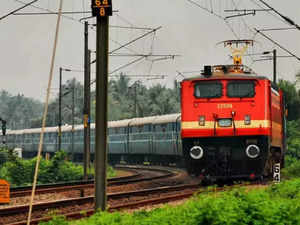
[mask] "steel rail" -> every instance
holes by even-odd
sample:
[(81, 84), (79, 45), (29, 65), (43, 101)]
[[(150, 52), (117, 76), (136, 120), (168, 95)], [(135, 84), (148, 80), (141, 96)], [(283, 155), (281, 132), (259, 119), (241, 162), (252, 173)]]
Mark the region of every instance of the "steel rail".
[[(135, 174), (127, 176), (117, 177), (108, 179), (108, 186), (112, 186), (125, 185), (132, 183), (161, 179), (173, 176), (176, 174), (169, 170), (168, 170), (139, 167), (116, 167), (119, 169), (126, 170), (131, 172), (135, 172)], [(39, 194), (45, 194), (77, 190), (83, 190), (89, 188), (94, 188), (94, 180), (87, 181), (77, 181), (65, 183), (49, 184), (41, 185), (37, 186), (36, 193)], [(11, 187), (10, 194), (11, 197), (17, 197), (26, 196), (31, 194), (31, 186), (24, 187), (12, 188)], [(165, 174), (155, 176), (145, 177), (141, 177), (142, 173), (136, 171), (137, 169), (147, 171), (155, 171), (164, 173)]]
[[(162, 187), (137, 191), (114, 193), (108, 194), (109, 201), (118, 200), (122, 198), (127, 199), (130, 197), (143, 196), (150, 198), (136, 201), (133, 200), (125, 203), (119, 204), (112, 204), (107, 210), (111, 212), (123, 209), (133, 209), (141, 207), (148, 205), (154, 205), (184, 199), (192, 196), (196, 193), (204, 193), (226, 191), (230, 190), (237, 187), (244, 187), (261, 184), (264, 185), (268, 185), (268, 183), (255, 182), (250, 184), (240, 184), (227, 187), (218, 187), (214, 189), (198, 189), (201, 187), (200, 184), (195, 184), (181, 185), (166, 187)], [(65, 207), (74, 205), (87, 204), (93, 204), (94, 200), (94, 195), (89, 197), (81, 198), (75, 198), (71, 199), (52, 202), (44, 203), (38, 203), (33, 206), (35, 210), (42, 210), (54, 208)], [(0, 216), (12, 216), (17, 213), (27, 212), (28, 205), (21, 206), (12, 208), (8, 208), (0, 210)], [(81, 211), (63, 214), (67, 219), (79, 219), (85, 217), (90, 216), (95, 213), (91, 206), (91, 209), (84, 210), (83, 214), (81, 209)], [(51, 221), (52, 217), (48, 216), (41, 218), (35, 218), (31, 220), (31, 224), (37, 224), (41, 222)], [(26, 224), (26, 221), (21, 221), (19, 222), (14, 222), (7, 225), (21, 225)], [(157, 194), (159, 193), (168, 195), (156, 197), (156, 196), (151, 198), (150, 194)], [(171, 192), (175, 192), (180, 190), (180, 193), (173, 193)]]

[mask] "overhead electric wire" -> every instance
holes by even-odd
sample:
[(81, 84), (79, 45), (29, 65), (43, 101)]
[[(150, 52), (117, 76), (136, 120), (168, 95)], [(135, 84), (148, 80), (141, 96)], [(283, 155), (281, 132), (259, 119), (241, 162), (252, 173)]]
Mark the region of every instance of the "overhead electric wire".
[[(44, 11), (51, 13), (54, 13), (54, 11), (38, 6), (32, 5), (30, 5), (30, 7)], [(83, 23), (78, 20), (73, 18), (69, 16), (62, 15), (62, 17), (67, 19), (75, 21), (80, 23), (83, 24)], [(13, 0), (15, 1), (23, 4), (27, 4), (26, 2), (19, 0)]]
[(278, 46), (280, 48), (289, 54), (293, 56), (300, 61), (300, 58), (284, 47), (277, 42), (272, 39), (268, 36), (263, 33), (259, 30), (255, 28), (254, 28), (257, 32), (258, 33), (262, 35), (264, 37), (270, 41), (274, 44)]
[(124, 57), (136, 57), (140, 56), (141, 58), (141, 56), (148, 57), (177, 57), (181, 55), (171, 54), (121, 54), (123, 53), (118, 54), (112, 53), (114, 54), (110, 54), (109, 56)]
[[(109, 52), (109, 54), (111, 54), (129, 45), (142, 38), (143, 38), (148, 35), (152, 33), (157, 31), (157, 30), (161, 29), (161, 25), (160, 27), (154, 29), (134, 39), (124, 44), (123, 44), (119, 47)], [(95, 63), (96, 61), (96, 59), (92, 61), (91, 64)]]
[[(278, 16), (273, 14), (271, 11), (267, 11), (267, 13), (271, 15), (273, 17), (282, 22), (287, 23), (287, 22), (282, 19), (282, 18)], [(261, 5), (256, 2), (257, 1), (259, 0), (250, 0), (251, 2), (262, 9), (266, 9), (265, 8), (261, 6)]]
[(27, 7), (32, 5), (34, 3), (40, 0), (34, 0), (30, 2), (25, 4), (25, 5), (15, 10), (14, 10), (11, 12), (1, 17), (0, 16), (0, 20), (2, 20), (7, 17), (14, 14), (15, 13)]
[[(24, 13), (15, 13), (12, 15), (18, 15), (16, 16), (20, 15), (24, 16), (29, 15), (31, 16), (36, 15), (56, 15), (60, 12), (28, 12)], [(85, 14), (93, 12), (91, 11), (66, 11), (61, 13), (62, 15), (67, 14)], [(72, 17), (69, 18), (73, 18), (71, 19), (76, 20)]]
[(133, 26), (135, 25), (128, 20), (118, 14), (115, 15), (124, 22), (132, 26)]
[(132, 61), (128, 63), (117, 68), (110, 72), (108, 73), (111, 74), (112, 74), (126, 67), (142, 60), (146, 57), (143, 56), (141, 57), (139, 57), (139, 58)]
[(290, 30), (298, 29), (295, 27), (292, 27), (288, 28), (276, 28), (264, 29), (260, 29), (260, 31), (275, 31)]
[(196, 6), (208, 12), (209, 13), (214, 15), (223, 20), (224, 18), (221, 16), (209, 10), (208, 8), (204, 7), (195, 1), (191, 0), (185, 0)]
[(152, 30), (132, 40), (113, 50), (110, 52), (109, 53), (111, 54), (119, 50), (124, 47), (129, 45), (142, 38), (152, 33), (153, 33), (162, 28), (161, 26), (156, 28), (155, 28)]
[[(146, 57), (143, 56), (141, 57), (139, 57), (139, 58), (132, 61), (126, 64), (121, 66), (114, 70), (110, 72), (109, 71), (109, 75), (114, 73), (124, 68), (137, 62), (140, 61)], [(95, 80), (94, 80), (89, 84), (91, 85), (96, 82), (96, 78)]]
[(271, 9), (278, 15), (282, 18), (288, 23), (291, 25), (296, 27), (296, 28), (300, 30), (300, 26), (297, 24), (292, 20), (286, 16), (285, 16), (278, 11), (274, 8), (268, 4), (263, 0), (257, 0), (259, 1), (269, 8)]
[(142, 30), (153, 30), (153, 28), (141, 27), (128, 26), (124, 26), (110, 25), (111, 28), (114, 28), (127, 29)]
[(222, 20), (226, 22), (225, 23), (228, 27), (230, 30), (234, 35), (237, 39), (239, 39), (238, 35), (236, 33), (229, 23), (229, 22), (225, 20), (225, 18), (220, 15), (210, 11), (210, 10), (205, 7), (202, 6), (198, 3), (192, 0), (185, 0), (196, 6), (202, 9), (211, 14), (212, 14)]
[[(50, 13), (56, 14), (57, 13), (53, 11), (42, 7), (33, 5), (29, 5), (30, 7), (43, 11)], [(64, 15), (61, 15), (63, 18), (78, 22), (78, 23), (82, 24), (84, 23), (79, 20), (75, 19), (72, 17)], [(118, 45), (121, 46), (122, 44), (110, 38), (109, 39), (109, 40)], [(13, 0), (15, 1), (22, 4), (23, 4), (25, 5), (29, 3), (27, 3), (21, 0)], [(123, 47), (130, 51), (134, 53), (138, 53), (137, 52), (127, 47)], [(116, 13), (116, 14), (118, 17), (124, 19), (122, 20), (126, 20), (120, 16)], [(90, 27), (93, 31), (95, 30)], [(129, 23), (128, 21), (127, 23)]]
[[(254, 37), (250, 38), (254, 40), (255, 36), (255, 33), (252, 28), (248, 25), (244, 19), (245, 18), (241, 18), (242, 21), (244, 25), (249, 31), (249, 32), (253, 34), (253, 36)], [(232, 3), (234, 6), (236, 10), (237, 8), (238, 7), (234, 1), (235, 0), (232, 0)], [(250, 58), (252, 61), (253, 63), (253, 57), (250, 56)]]
[[(12, 14), (17, 16), (20, 15), (24, 16), (28, 15), (32, 16), (37, 15), (56, 15), (60, 12), (56, 12), (52, 11), (54, 12), (34, 12), (18, 13), (14, 13)], [(64, 14), (90, 14), (93, 12), (91, 11), (68, 11), (60, 13), (63, 15)], [(76, 20), (72, 17), (69, 18), (73, 18), (71, 19)], [(86, 17), (89, 18), (94, 18), (92, 17)], [(118, 11), (114, 11), (112, 12), (116, 12)], [(81, 22), (80, 20), (77, 21)]]

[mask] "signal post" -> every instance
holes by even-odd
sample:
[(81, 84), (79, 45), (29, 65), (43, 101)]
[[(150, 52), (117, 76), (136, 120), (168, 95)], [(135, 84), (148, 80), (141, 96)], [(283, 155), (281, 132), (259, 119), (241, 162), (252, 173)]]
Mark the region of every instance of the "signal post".
[(108, 75), (108, 62), (109, 40), (109, 18), (112, 14), (112, 0), (92, 0), (92, 15), (96, 16), (97, 20), (96, 61), (96, 110), (95, 147), (96, 145), (95, 152), (95, 209), (99, 209), (103, 211), (106, 209), (107, 200), (106, 195), (106, 187), (107, 179), (106, 175), (107, 161), (107, 97)]

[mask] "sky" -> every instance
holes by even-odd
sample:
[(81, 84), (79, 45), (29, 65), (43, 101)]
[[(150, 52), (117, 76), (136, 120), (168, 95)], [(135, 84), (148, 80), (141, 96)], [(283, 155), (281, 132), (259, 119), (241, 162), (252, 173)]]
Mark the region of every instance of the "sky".
[[(178, 71), (186, 77), (197, 75), (204, 65), (231, 64), (230, 53), (220, 42), (233, 39), (255, 39), (255, 45), (249, 49), (247, 54), (254, 54), (272, 50), (276, 48), (279, 56), (287, 56), (288, 54), (272, 43), (253, 31), (253, 28), (259, 29), (274, 28), (293, 28), (272, 11), (256, 11), (256, 15), (240, 16), (224, 20), (225, 17), (236, 13), (227, 13), (223, 10), (234, 9), (258, 9), (267, 8), (258, 0), (193, 0), (197, 5), (188, 0), (154, 0), (150, 1), (140, 0), (113, 0), (113, 8), (116, 12), (110, 19), (110, 51), (150, 31), (144, 30), (117, 28), (115, 26), (156, 28), (161, 26), (162, 28), (140, 40), (116, 52), (120, 54), (163, 54), (180, 55), (172, 59), (152, 61), (156, 58), (147, 58), (129, 66), (117, 71), (115, 75), (121, 72), (130, 75), (147, 75), (139, 78), (143, 84), (150, 86), (159, 83), (168, 87), (172, 87), (174, 79), (181, 80), (182, 76), (178, 75)], [(5, 90), (14, 95), (19, 94), (40, 100), (45, 101), (46, 91), (50, 68), (50, 63), (53, 46), (57, 15), (36, 15), (32, 16), (12, 15), (0, 21), (0, 56), (1, 78), (0, 89)], [(56, 97), (58, 92), (59, 67), (68, 68), (76, 72), (63, 72), (63, 82), (74, 77), (83, 83), (84, 41), (84, 26), (78, 20), (91, 15), (81, 13), (66, 16), (62, 18), (60, 30), (51, 91), (51, 98)], [(300, 58), (300, 30), (291, 29), (282, 31), (265, 31), (264, 33)], [(300, 71), (300, 61), (294, 58), (278, 58), (278, 78), (295, 82), (295, 74)], [(292, 19), (295, 23), (300, 24), (300, 17), (299, 13), (300, 1), (264, 1), (284, 15)], [(256, 55), (251, 57), (247, 56), (243, 58), (243, 63), (254, 69), (257, 74), (272, 78), (272, 60), (254, 61), (263, 57)], [(63, 11), (89, 11), (91, 0), (64, 0)], [(1, 0), (0, 17), (24, 5), (18, 0)], [(109, 70), (112, 71), (139, 57), (120, 57), (114, 56), (109, 58)], [(40, 0), (32, 5), (52, 11), (57, 11), (59, 0)], [(89, 33), (89, 48), (95, 52), (96, 40), (95, 28), (90, 26)], [(28, 7), (19, 12), (46, 12), (41, 9)], [(165, 75), (165, 79), (154, 79), (150, 75)], [(91, 25), (95, 23), (94, 18), (88, 20)], [(95, 71), (94, 64), (90, 70)], [(133, 77), (131, 83), (138, 79)], [(31, 0), (20, 0), (27, 3)], [(91, 59), (95, 58), (94, 52)], [(96, 75), (92, 73), (92, 79)]]

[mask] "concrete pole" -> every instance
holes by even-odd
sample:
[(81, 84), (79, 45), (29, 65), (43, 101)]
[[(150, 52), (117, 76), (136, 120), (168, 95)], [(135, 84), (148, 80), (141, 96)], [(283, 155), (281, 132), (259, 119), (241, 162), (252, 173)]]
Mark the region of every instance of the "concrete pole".
[(103, 211), (106, 209), (107, 200), (106, 193), (106, 187), (107, 179), (106, 175), (107, 159), (107, 97), (108, 75), (108, 68), (109, 32), (109, 17), (107, 16), (105, 17), (97, 17), (97, 32), (96, 55), (96, 129), (95, 138), (96, 142), (95, 155), (95, 210), (99, 209)]

